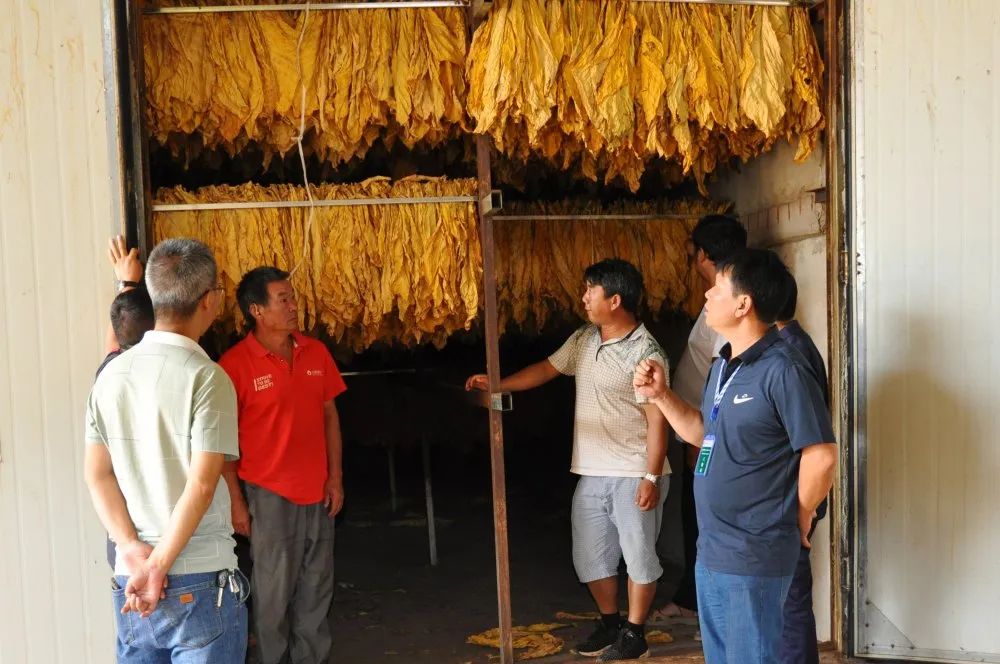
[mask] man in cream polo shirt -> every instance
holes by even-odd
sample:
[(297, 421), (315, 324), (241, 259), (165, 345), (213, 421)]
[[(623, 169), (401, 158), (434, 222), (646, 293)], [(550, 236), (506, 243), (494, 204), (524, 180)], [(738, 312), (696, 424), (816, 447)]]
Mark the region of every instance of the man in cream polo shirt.
[[(655, 547), (670, 470), (665, 458), (667, 433), (665, 418), (633, 389), (634, 362), (649, 359), (665, 363), (665, 353), (636, 317), (643, 292), (642, 276), (635, 267), (623, 260), (609, 259), (588, 267), (584, 275), (586, 288), (583, 301), (590, 323), (577, 330), (555, 354), (500, 381), (501, 391), (529, 390), (563, 374), (576, 377), (575, 427), (571, 472), (580, 476), (573, 499), (572, 522), (574, 566), (580, 581), (588, 585), (602, 616), (592, 635), (575, 648), (578, 654), (610, 661), (638, 659), (648, 655), (644, 626), (662, 570)], [(618, 565), (624, 556), (628, 577), (628, 618), (624, 623), (618, 613)], [(488, 389), (487, 377), (481, 373), (468, 379), (466, 389)]]
[(196, 341), (214, 321), (221, 299), (215, 260), (207, 246), (194, 240), (174, 239), (159, 244), (150, 255), (145, 278), (155, 315), (155, 327), (137, 344), (109, 362), (96, 381), (87, 403), (85, 476), (97, 514), (117, 546), (116, 569), (112, 585), (116, 622), (118, 664), (170, 661), (187, 663), (242, 664), (245, 658), (247, 631), (246, 597), (249, 585), (236, 569), (228, 490), (220, 477), (224, 461), (238, 457), (236, 397), (233, 385), (223, 370), (209, 358)]

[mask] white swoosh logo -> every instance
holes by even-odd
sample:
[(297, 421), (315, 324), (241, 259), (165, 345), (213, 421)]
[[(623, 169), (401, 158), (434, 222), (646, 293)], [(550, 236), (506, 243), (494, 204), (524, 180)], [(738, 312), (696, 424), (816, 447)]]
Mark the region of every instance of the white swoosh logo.
[(737, 405), (753, 400), (754, 397), (745, 394), (741, 396), (734, 396), (733, 403)]

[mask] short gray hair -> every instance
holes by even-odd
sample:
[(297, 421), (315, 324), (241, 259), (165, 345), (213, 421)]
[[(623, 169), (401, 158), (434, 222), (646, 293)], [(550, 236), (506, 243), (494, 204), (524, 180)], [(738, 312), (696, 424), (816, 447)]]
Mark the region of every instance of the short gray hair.
[(162, 241), (153, 250), (149, 256), (145, 272), (145, 280), (156, 318), (164, 317), (185, 319), (193, 315), (202, 297), (217, 285), (217, 264), (210, 248), (202, 242), (187, 238), (176, 238)]

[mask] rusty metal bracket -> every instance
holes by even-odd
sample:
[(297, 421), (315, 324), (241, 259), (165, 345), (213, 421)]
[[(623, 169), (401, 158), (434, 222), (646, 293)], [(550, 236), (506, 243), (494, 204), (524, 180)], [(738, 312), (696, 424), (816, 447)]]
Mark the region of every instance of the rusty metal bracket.
[(512, 400), (512, 396), (510, 392), (486, 392), (478, 390), (474, 390), (466, 393), (466, 399), (469, 404), (493, 411), (504, 412), (509, 412), (513, 410)]
[(503, 205), (503, 200), (502, 191), (498, 189), (491, 189), (488, 195), (485, 195), (479, 198), (479, 213), (481, 218), (489, 214), (492, 214), (502, 209)]
[(503, 412), (509, 412), (513, 410), (512, 400), (512, 396), (510, 392), (490, 393), (490, 409)]

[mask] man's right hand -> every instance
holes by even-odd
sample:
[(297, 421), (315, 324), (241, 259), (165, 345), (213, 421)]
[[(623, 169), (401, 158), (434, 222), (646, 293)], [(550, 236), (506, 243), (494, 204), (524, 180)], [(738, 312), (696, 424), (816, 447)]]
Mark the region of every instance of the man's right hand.
[(147, 543), (137, 539), (137, 540), (117, 546), (117, 553), (121, 557), (130, 576), (138, 572), (149, 557), (153, 551), (153, 547)]
[(663, 365), (656, 361), (647, 359), (640, 362), (636, 368), (633, 383), (635, 390), (640, 396), (653, 400), (663, 397), (667, 390), (667, 383), (666, 374)]
[(166, 571), (153, 561), (147, 559), (136, 573), (131, 575), (125, 587), (126, 602), (121, 611), (123, 615), (131, 611), (139, 613), (141, 617), (145, 618), (151, 615), (165, 595), (164, 590), (167, 585), (167, 576)]
[(251, 535), (251, 519), (246, 501), (242, 499), (232, 501), (231, 514), (234, 531), (239, 534), (249, 538)]
[(468, 378), (465, 384), (465, 390), (468, 391), (476, 390), (483, 391), (489, 391), (489, 379), (487, 374), (475, 374)]

